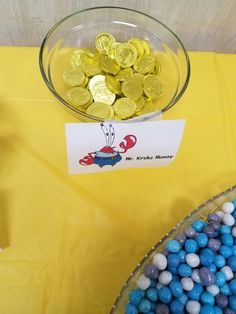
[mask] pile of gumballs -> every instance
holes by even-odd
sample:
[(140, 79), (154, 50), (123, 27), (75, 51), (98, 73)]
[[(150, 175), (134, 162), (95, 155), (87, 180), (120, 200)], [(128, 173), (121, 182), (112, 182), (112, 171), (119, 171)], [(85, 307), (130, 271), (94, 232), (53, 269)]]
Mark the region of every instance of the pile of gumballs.
[(181, 314), (185, 313), (194, 314), (236, 314), (236, 209), (236, 200), (223, 203), (219, 212), (209, 214), (207, 221), (198, 220), (194, 221), (190, 227), (186, 228), (184, 232), (178, 235), (172, 240), (167, 241), (166, 246), (163, 252), (155, 254), (151, 263), (145, 265), (143, 269), (143, 274), (137, 279), (137, 288), (129, 292), (129, 302), (125, 308), (125, 314), (136, 314), (140, 313), (155, 314), (170, 314), (168, 313)]

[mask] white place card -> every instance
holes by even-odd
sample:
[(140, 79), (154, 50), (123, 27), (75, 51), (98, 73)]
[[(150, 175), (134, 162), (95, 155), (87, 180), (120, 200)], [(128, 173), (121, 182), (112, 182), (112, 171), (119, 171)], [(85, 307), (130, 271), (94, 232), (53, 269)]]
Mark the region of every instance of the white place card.
[(171, 163), (175, 158), (181, 142), (184, 128), (185, 120), (161, 120), (159, 121), (128, 123), (114, 123), (107, 122), (102, 124), (96, 123), (71, 123), (65, 124), (67, 151), (69, 174), (74, 174), (91, 173), (115, 170), (127, 168), (136, 168), (165, 166)]

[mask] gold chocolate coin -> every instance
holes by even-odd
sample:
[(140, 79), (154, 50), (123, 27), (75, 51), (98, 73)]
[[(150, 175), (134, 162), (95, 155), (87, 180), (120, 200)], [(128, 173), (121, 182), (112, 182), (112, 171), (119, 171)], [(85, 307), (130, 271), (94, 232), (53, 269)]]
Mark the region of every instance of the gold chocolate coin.
[(110, 110), (109, 120), (110, 118), (110, 120), (114, 119), (114, 115), (115, 117), (113, 106), (109, 106)]
[(134, 100), (138, 99), (143, 93), (143, 86), (142, 81), (138, 78), (133, 76), (122, 82), (121, 89), (122, 91), (125, 96)]
[(105, 81), (106, 85), (111, 92), (115, 94), (120, 94), (121, 92), (120, 82), (114, 77), (110, 75), (106, 75), (106, 77)]
[(88, 106), (93, 102), (93, 98), (91, 93), (90, 95), (90, 99), (89, 100), (85, 105), (81, 106), (80, 105), (80, 110), (81, 108), (84, 109), (88, 108)]
[(133, 69), (131, 68), (124, 68), (126, 69), (121, 69), (117, 75), (116, 74), (116, 79), (121, 82), (129, 78), (133, 75)]
[(154, 70), (155, 62), (153, 57), (149, 56), (144, 56), (139, 58), (138, 58), (135, 63), (134, 66), (135, 71), (136, 71), (142, 74), (147, 74), (153, 71)]
[(144, 108), (145, 102), (145, 100), (143, 96), (141, 96), (141, 97), (136, 100), (135, 99), (136, 107), (136, 113)]
[(132, 100), (128, 98), (123, 97), (123, 98), (118, 99), (114, 104), (114, 111), (116, 115), (122, 119), (126, 119), (131, 117), (135, 114), (136, 108), (136, 103)]
[(84, 48), (86, 49), (83, 49), (86, 55), (91, 58), (96, 59), (97, 57), (97, 51), (94, 49), (88, 48)]
[(110, 118), (112, 115), (113, 111), (111, 111), (110, 106), (102, 102), (93, 102), (87, 109), (86, 111), (88, 115), (89, 114), (98, 117), (102, 119), (110, 119)]
[(107, 54), (109, 46), (113, 43), (115, 42), (115, 38), (112, 35), (108, 33), (101, 33), (99, 34), (98, 34), (95, 40), (95, 45), (98, 51), (103, 54)]
[(100, 61), (100, 67), (103, 72), (110, 74), (115, 75), (119, 72), (120, 68), (116, 61), (110, 58), (106, 55), (102, 55)]
[(107, 54), (111, 59), (115, 59), (116, 55), (116, 51), (117, 47), (118, 47), (122, 44), (121, 43), (115, 42), (113, 43), (108, 47)]
[(152, 112), (154, 109), (152, 100), (150, 99), (151, 100), (146, 100), (145, 103), (144, 107), (139, 111), (136, 111), (136, 115), (138, 116), (146, 114)]
[(136, 72), (138, 73), (134, 73), (133, 76), (133, 77), (137, 78), (141, 80), (142, 83), (143, 81), (143, 80), (145, 76), (146, 75)]
[(116, 95), (109, 90), (105, 82), (106, 81), (98, 81), (91, 90), (92, 95), (95, 102), (102, 102), (108, 105), (112, 105), (114, 103), (116, 96)]
[(82, 85), (80, 86), (83, 87), (87, 86), (88, 82), (88, 78), (89, 77), (85, 76), (85, 79)]
[(121, 45), (116, 48), (116, 54), (115, 59), (117, 62), (122, 68), (126, 68), (132, 66), (136, 60), (137, 56), (137, 51), (135, 47), (132, 44), (128, 43), (122, 43)]
[(74, 87), (70, 89), (69, 89), (67, 93), (67, 98), (70, 104), (77, 106), (83, 106), (87, 104), (91, 99), (91, 94), (89, 91), (82, 87)]
[(85, 79), (85, 75), (84, 75), (83, 71), (78, 68), (77, 70), (68, 70), (64, 71), (63, 75), (63, 79), (66, 84), (71, 87), (78, 86), (82, 85)]
[(81, 67), (82, 65), (85, 61), (87, 56), (86, 55), (84, 50), (82, 49), (77, 49), (73, 51), (70, 56), (70, 60), (69, 60), (72, 67), (76, 69)]
[(101, 68), (100, 70), (99, 63), (97, 62), (95, 62), (91, 64), (84, 64), (82, 68), (83, 68), (84, 73), (89, 77), (92, 77), (101, 73)]
[(157, 98), (157, 97), (161, 96), (161, 95), (163, 91), (162, 83), (159, 77), (155, 75), (149, 74), (151, 75), (146, 75), (143, 81), (144, 85), (144, 92), (147, 97), (151, 99)]
[(92, 88), (93, 89), (97, 82), (103, 81), (104, 83), (105, 79), (105, 76), (103, 75), (95, 75), (95, 76), (91, 78), (88, 85), (91, 92)]
[(144, 44), (143, 46), (142, 40), (141, 40), (137, 38), (133, 38), (129, 39), (128, 43), (132, 44), (136, 49), (138, 57), (142, 57), (144, 55), (145, 51)]
[(150, 45), (147, 41), (143, 40), (142, 39), (142, 44), (144, 48), (144, 54), (146, 55), (150, 55), (151, 51), (151, 49)]

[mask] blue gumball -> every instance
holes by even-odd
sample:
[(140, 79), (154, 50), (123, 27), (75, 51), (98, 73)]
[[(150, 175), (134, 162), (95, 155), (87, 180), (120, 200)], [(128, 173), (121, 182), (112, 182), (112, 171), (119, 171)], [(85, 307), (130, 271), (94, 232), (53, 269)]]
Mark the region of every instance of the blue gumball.
[(144, 292), (140, 289), (135, 289), (131, 291), (129, 295), (129, 299), (130, 303), (137, 306), (140, 303), (144, 296)]
[(200, 314), (215, 314), (214, 309), (215, 308), (211, 305), (207, 304), (201, 307)]
[(232, 310), (236, 312), (236, 296), (230, 296), (229, 301), (229, 306)]
[(184, 314), (184, 304), (183, 304), (178, 300), (177, 299), (173, 300), (170, 304), (170, 310), (171, 314)]
[(147, 313), (150, 312), (151, 308), (151, 302), (149, 300), (145, 299), (143, 299), (138, 306), (139, 312), (143, 313)]
[(137, 310), (136, 306), (133, 305), (128, 303), (125, 308), (125, 314), (138, 314), (138, 310)]

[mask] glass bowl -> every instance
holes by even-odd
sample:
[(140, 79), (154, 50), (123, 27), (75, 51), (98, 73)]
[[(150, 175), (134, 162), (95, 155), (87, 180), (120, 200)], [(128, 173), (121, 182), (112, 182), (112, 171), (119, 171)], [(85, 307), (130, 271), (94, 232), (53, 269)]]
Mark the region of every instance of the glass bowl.
[(215, 196), (207, 201), (199, 207), (194, 210), (183, 220), (179, 223), (167, 234), (158, 242), (153, 246), (151, 250), (147, 253), (134, 270), (124, 285), (116, 299), (109, 314), (125, 314), (125, 306), (128, 302), (129, 293), (132, 289), (137, 288), (136, 282), (139, 277), (143, 273), (145, 265), (153, 261), (153, 256), (157, 253), (161, 253), (165, 247), (168, 240), (174, 239), (176, 235), (182, 232), (193, 223), (194, 220), (200, 219), (206, 221), (209, 214), (217, 212), (222, 204), (227, 201), (231, 201), (236, 198), (236, 185), (223, 192)]
[(71, 113), (75, 115), (81, 120), (88, 122), (102, 122), (102, 119), (90, 115), (85, 112), (74, 107), (66, 100), (66, 87), (62, 79), (62, 74), (69, 65), (68, 56), (74, 48), (94, 48), (94, 42), (97, 34), (101, 32), (110, 32), (117, 40), (122, 42), (127, 41), (132, 37), (136, 37), (147, 40), (150, 44), (152, 49), (158, 52), (158, 57), (161, 68), (160, 77), (163, 82), (164, 91), (162, 96), (158, 100), (155, 111), (135, 118), (128, 119), (128, 121), (143, 121), (153, 119), (173, 106), (180, 98), (183, 94), (188, 84), (190, 75), (190, 65), (188, 55), (183, 45), (176, 35), (166, 26), (152, 17), (134, 10), (116, 7), (96, 7), (77, 12), (63, 19), (54, 26), (47, 34), (41, 45), (39, 57), (39, 63), (42, 76), (47, 86), (60, 103)]

